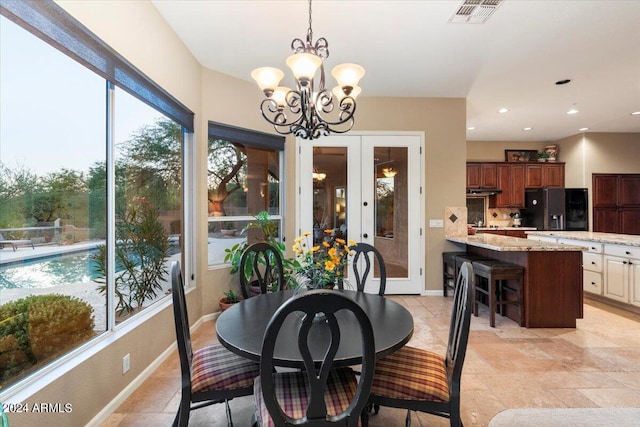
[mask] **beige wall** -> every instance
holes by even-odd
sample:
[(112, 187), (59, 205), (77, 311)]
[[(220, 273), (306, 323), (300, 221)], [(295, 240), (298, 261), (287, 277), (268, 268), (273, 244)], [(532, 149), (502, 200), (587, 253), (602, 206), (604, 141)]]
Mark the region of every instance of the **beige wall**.
[(532, 142), (486, 141), (468, 141), (466, 145), (467, 151), (467, 161), (505, 161), (505, 157), (504, 153), (506, 149), (513, 150), (533, 150), (542, 151), (546, 145), (551, 144), (548, 142)]

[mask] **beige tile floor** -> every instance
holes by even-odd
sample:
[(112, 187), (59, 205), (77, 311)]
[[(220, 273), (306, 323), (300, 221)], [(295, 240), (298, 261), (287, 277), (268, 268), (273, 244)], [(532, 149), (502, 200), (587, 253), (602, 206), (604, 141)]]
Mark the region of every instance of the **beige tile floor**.
[[(480, 310), (480, 316), (472, 319), (470, 338), (463, 372), (461, 406), (463, 422), (467, 426), (487, 426), (493, 416), (507, 408), (542, 407), (549, 408), (640, 407), (640, 315), (625, 312), (594, 301), (585, 300), (584, 319), (579, 320), (576, 329), (522, 329), (509, 319), (497, 316), (495, 329), (488, 326), (487, 310)], [(177, 354), (172, 356), (106, 420), (103, 426), (149, 426), (170, 425), (175, 415), (179, 400), (179, 364)], [(390, 297), (407, 307), (414, 315), (415, 331), (410, 344), (444, 354), (449, 325), (451, 298), (435, 297)], [(225, 426), (226, 420), (222, 404), (191, 412), (190, 426)], [(405, 412), (384, 408), (370, 419), (370, 426), (403, 426)], [(252, 408), (252, 397), (248, 397), (231, 401), (234, 423), (238, 426), (249, 425)], [(193, 335), (194, 349), (216, 341), (214, 321), (209, 321), (202, 324)], [(447, 426), (448, 420), (424, 414), (413, 414), (413, 426)]]

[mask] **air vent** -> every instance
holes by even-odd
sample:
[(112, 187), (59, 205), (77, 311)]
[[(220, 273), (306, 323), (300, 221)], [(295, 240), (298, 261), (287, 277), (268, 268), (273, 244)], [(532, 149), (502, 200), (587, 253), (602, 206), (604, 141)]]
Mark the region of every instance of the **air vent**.
[(450, 18), (449, 22), (454, 23), (463, 23), (480, 24), (485, 22), (497, 9), (504, 0), (465, 0), (458, 8), (455, 14)]

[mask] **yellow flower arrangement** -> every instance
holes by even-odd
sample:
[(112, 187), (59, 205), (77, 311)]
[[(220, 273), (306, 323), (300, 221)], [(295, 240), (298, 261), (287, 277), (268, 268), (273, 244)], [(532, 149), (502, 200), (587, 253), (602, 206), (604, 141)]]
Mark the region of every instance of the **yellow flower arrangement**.
[(320, 245), (312, 245), (312, 234), (309, 232), (302, 233), (300, 237), (296, 238), (292, 247), (299, 265), (296, 270), (299, 278), (300, 285), (310, 289), (314, 289), (325, 288), (330, 289), (334, 287), (337, 282), (344, 279), (345, 268), (348, 263), (348, 256), (352, 254), (351, 247), (355, 246), (356, 242), (349, 240), (348, 242), (343, 239), (337, 238), (332, 238), (333, 229), (324, 230), (325, 237)]

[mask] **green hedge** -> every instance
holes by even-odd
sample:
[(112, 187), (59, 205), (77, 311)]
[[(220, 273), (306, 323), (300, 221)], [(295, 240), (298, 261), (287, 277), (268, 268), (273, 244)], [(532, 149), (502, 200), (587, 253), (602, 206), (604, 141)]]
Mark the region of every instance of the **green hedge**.
[(34, 366), (41, 364), (61, 354), (86, 341), (94, 335), (93, 308), (87, 303), (75, 297), (55, 294), (29, 296), (0, 306), (0, 385), (10, 382), (25, 371), (31, 371)]

